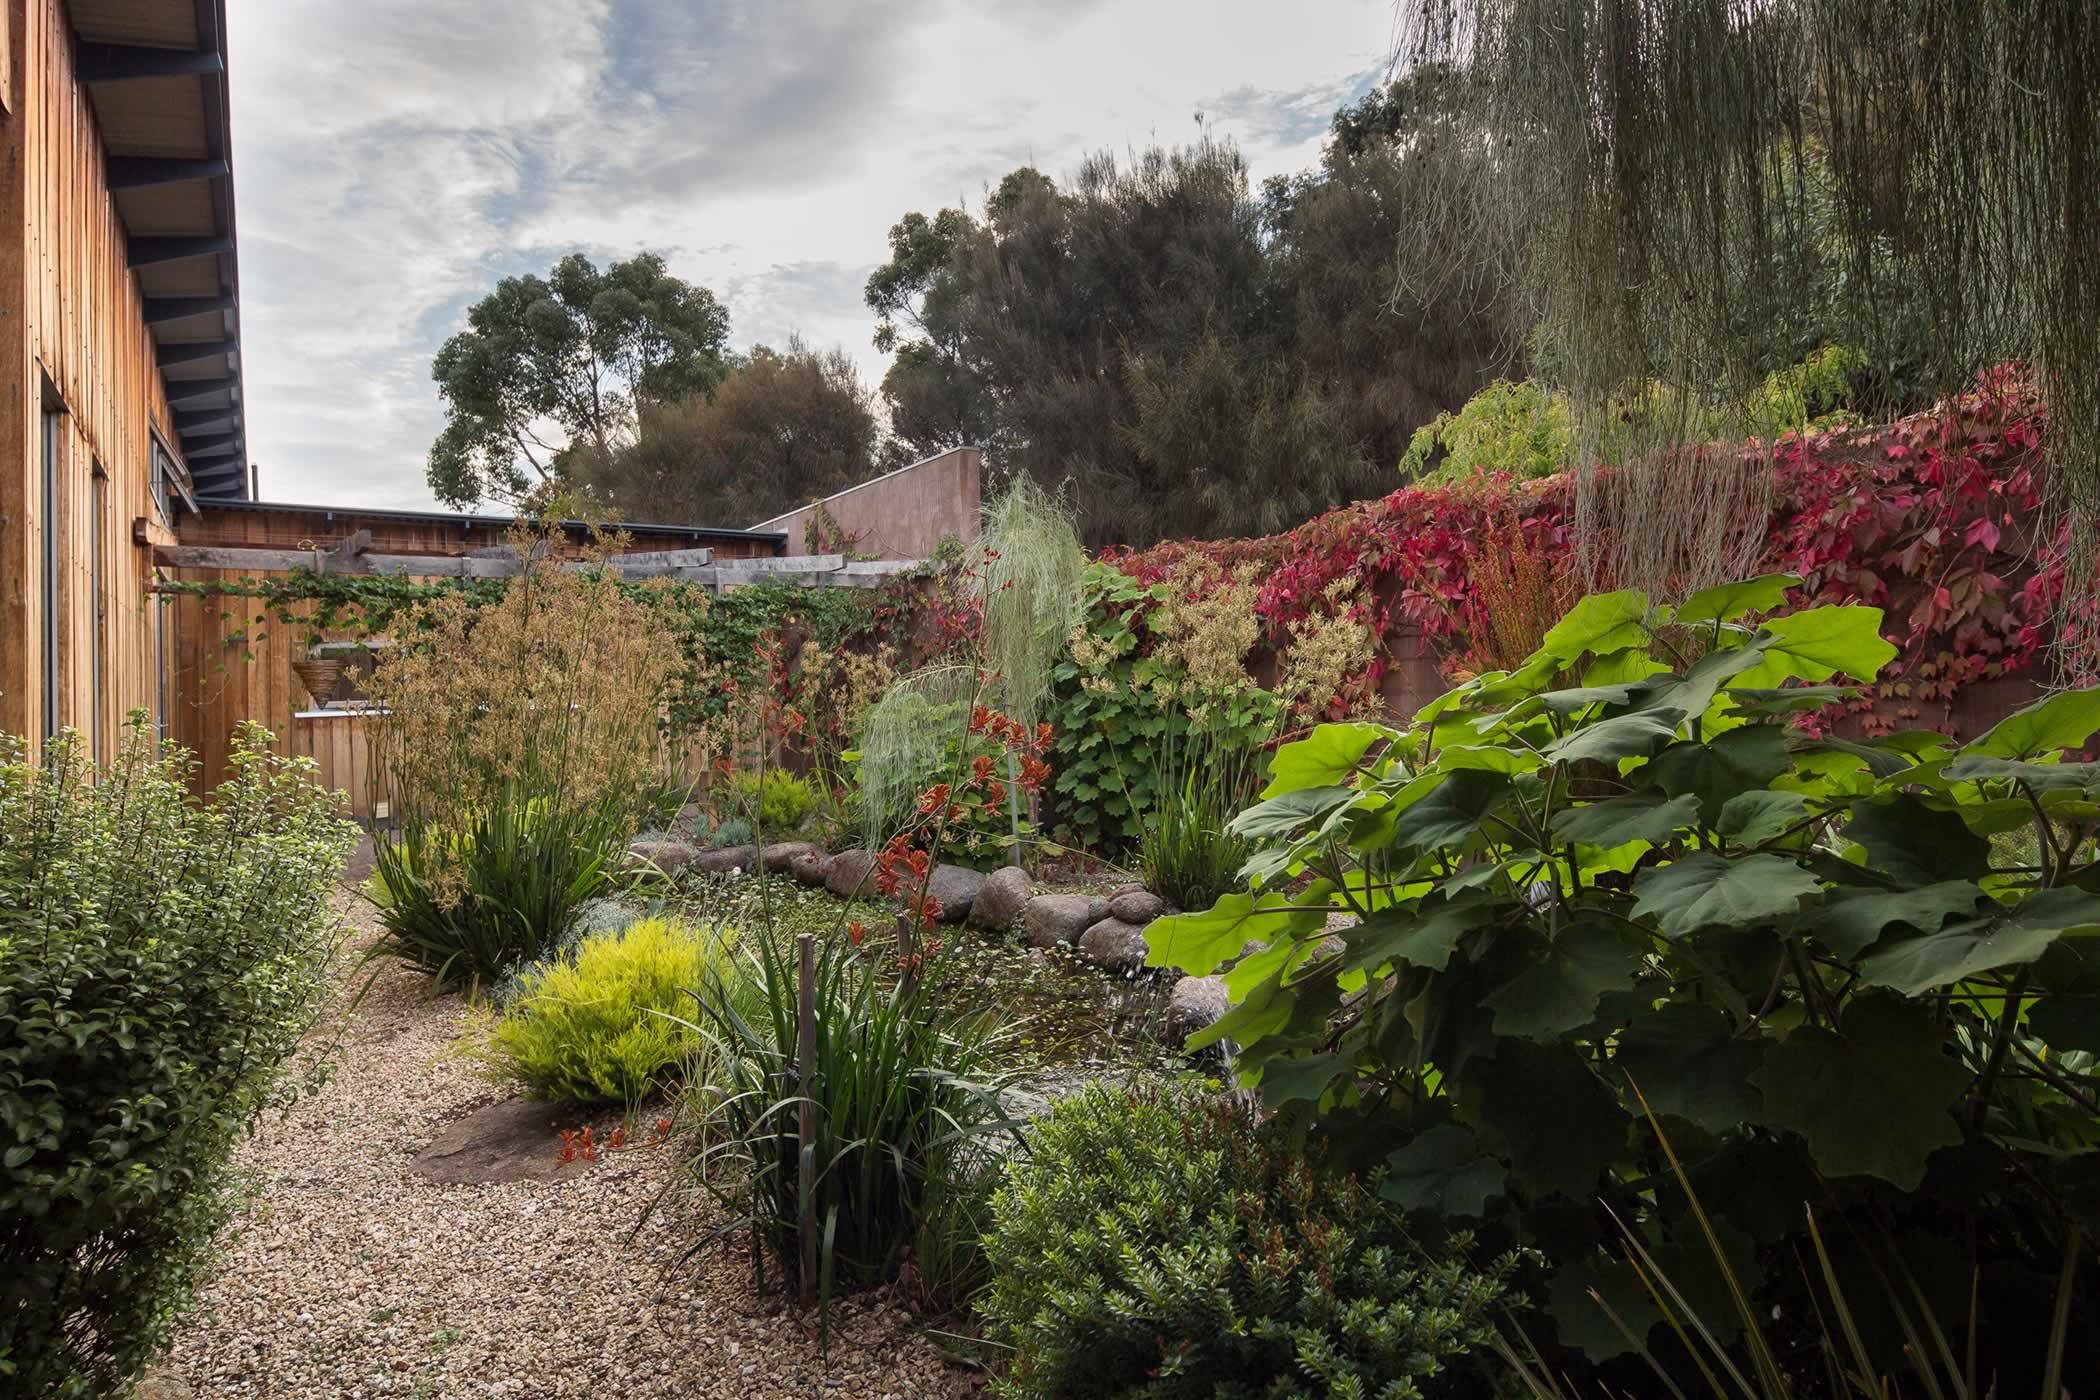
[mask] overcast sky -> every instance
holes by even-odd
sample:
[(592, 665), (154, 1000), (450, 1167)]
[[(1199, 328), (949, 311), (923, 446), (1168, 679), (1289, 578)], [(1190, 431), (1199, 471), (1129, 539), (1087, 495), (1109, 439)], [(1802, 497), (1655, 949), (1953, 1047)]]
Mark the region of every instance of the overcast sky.
[(248, 439), (266, 500), (429, 508), (423, 458), (443, 418), (429, 370), (434, 351), (499, 277), (545, 270), (578, 248), (601, 263), (651, 248), (728, 304), (735, 345), (782, 344), (790, 333), (855, 354), (872, 384), (883, 369), (860, 293), (899, 215), (979, 200), (986, 185), (1024, 162), (1063, 178), (1088, 152), (1194, 139), (1196, 113), (1238, 141), (1258, 177), (1311, 165), (1332, 111), (1376, 80), (1391, 44), (1391, 0), (1301, 0), (1297, 4), (1140, 0), (360, 0), (228, 0)]

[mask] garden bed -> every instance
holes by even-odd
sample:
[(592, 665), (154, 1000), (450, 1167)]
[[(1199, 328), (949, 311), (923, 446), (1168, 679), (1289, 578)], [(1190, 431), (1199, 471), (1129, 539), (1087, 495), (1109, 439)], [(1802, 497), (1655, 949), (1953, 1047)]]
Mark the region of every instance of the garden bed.
[[(338, 1071), (327, 1088), (285, 1117), (267, 1119), (239, 1156), (252, 1190), (223, 1235), (223, 1250), (157, 1379), (158, 1393), (216, 1397), (544, 1395), (548, 1394), (929, 1396), (970, 1392), (975, 1377), (946, 1364), (906, 1311), (872, 1295), (835, 1306), (827, 1351), (813, 1326), (753, 1291), (747, 1254), (722, 1247), (685, 1257), (712, 1223), (665, 1209), (636, 1224), (673, 1176), (677, 1156), (663, 1146), (635, 1146), (561, 1167), (553, 1180), (441, 1186), (416, 1173), (416, 1156), (462, 1117), (507, 1095), (460, 1052), (475, 1013), (461, 996), (431, 997), (426, 976), (388, 959), (344, 1026)], [(376, 932), (367, 907), (348, 911), (359, 947)], [(346, 987), (360, 986), (366, 973), (346, 971)], [(596, 1126), (601, 1141), (617, 1118)]]

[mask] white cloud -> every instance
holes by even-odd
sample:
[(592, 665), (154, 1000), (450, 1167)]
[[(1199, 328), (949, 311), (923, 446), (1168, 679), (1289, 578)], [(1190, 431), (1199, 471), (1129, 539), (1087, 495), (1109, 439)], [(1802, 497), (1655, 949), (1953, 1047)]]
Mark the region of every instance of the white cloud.
[(1259, 176), (1313, 161), (1326, 115), (1384, 62), (1392, 24), (1387, 0), (1335, 0), (1311, 6), (1142, 0), (973, 5), (966, 0), (476, 0), (229, 0), (250, 450), (269, 499), (428, 507), (422, 459), (443, 418), (428, 367), (436, 347), (499, 276), (544, 269), (573, 248), (607, 260), (647, 248), (666, 252), (678, 274), (712, 287), (731, 309), (735, 342), (842, 344), (879, 378), (860, 288), (902, 212), (976, 200), (985, 185), (1024, 161), (1061, 176), (1089, 152), (1192, 138), (1196, 112), (1241, 144)]

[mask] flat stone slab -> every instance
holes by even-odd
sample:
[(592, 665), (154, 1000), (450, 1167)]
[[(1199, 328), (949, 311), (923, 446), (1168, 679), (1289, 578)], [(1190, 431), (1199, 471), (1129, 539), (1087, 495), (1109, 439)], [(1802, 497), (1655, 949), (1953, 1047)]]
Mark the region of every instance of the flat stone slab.
[(412, 1169), (423, 1178), (443, 1185), (555, 1180), (570, 1171), (574, 1164), (559, 1163), (560, 1129), (575, 1126), (582, 1111), (573, 1106), (525, 1100), (514, 1100), (479, 1109), (449, 1127), (413, 1160)]

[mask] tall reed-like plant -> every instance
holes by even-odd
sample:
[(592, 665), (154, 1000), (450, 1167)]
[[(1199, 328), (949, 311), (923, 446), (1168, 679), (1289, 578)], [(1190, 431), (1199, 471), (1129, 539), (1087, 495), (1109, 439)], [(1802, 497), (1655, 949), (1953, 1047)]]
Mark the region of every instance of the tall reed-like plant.
[(404, 957), (448, 982), (486, 980), (545, 953), (565, 935), (578, 907), (611, 881), (624, 842), (644, 819), (657, 784), (660, 700), (676, 665), (675, 643), (655, 610), (623, 594), (607, 555), (614, 541), (595, 535), (574, 568), (563, 566), (564, 532), (520, 525), (509, 540), (520, 566), (499, 601), (478, 607), (460, 593), (422, 603), (374, 677), (376, 769), (389, 785), (400, 825), (374, 837), (385, 951)]
[(1222, 896), (1241, 888), (1239, 869), (1258, 847), (1231, 829), (1233, 819), (1257, 797), (1268, 755), (1261, 743), (1266, 733), (1245, 734), (1214, 726), (1173, 726), (1161, 746), (1154, 803), (1144, 817), (1138, 846), (1151, 890), (1184, 909), (1207, 908)]

